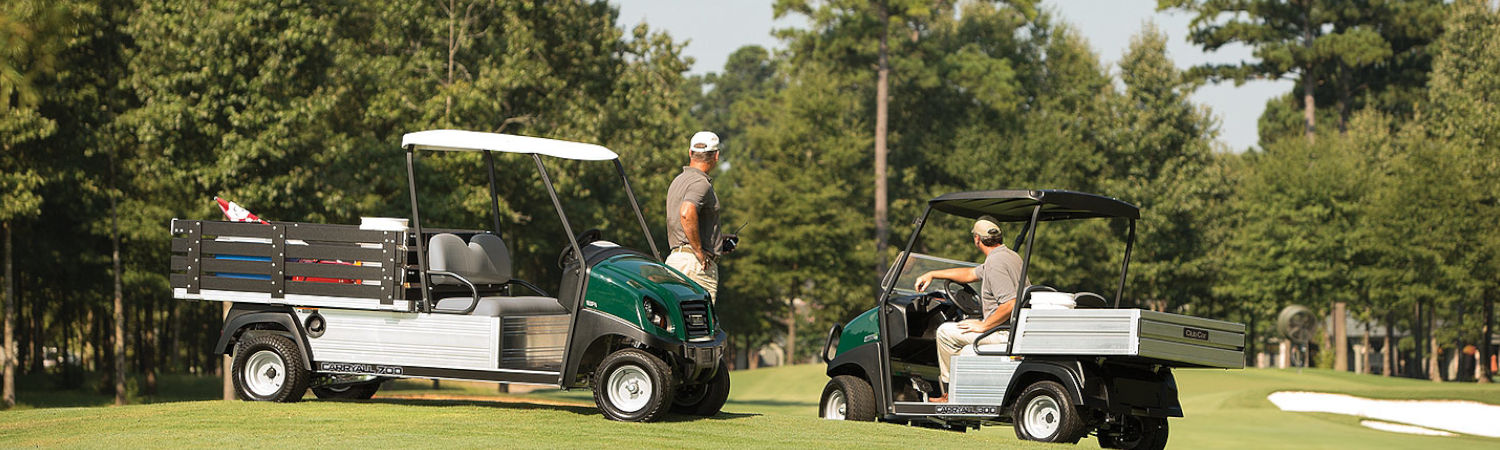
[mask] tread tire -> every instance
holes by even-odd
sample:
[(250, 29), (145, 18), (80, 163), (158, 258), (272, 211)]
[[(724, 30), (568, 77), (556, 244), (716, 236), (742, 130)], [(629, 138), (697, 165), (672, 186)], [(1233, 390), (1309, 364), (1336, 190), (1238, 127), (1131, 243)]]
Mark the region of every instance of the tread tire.
[[(676, 388), (671, 369), (659, 358), (645, 351), (633, 348), (626, 348), (610, 354), (601, 362), (593, 383), (593, 394), (596, 404), (604, 416), (612, 420), (634, 422), (649, 422), (661, 419), (671, 407)], [(629, 367), (639, 368), (653, 385), (650, 397), (645, 405), (637, 411), (625, 411), (611, 403), (608, 392), (611, 376), (620, 370)]]
[[(1043, 380), (1034, 383), (1027, 387), (1017, 399), (1012, 416), (1014, 420), (1013, 426), (1017, 437), (1024, 440), (1058, 443), (1077, 443), (1087, 431), (1076, 407), (1072, 404), (1065, 388), (1055, 381)], [(1026, 408), (1033, 400), (1042, 396), (1049, 396), (1058, 408), (1058, 427), (1050, 436), (1033, 436), (1026, 430), (1027, 426)]]
[(331, 400), (367, 400), (372, 398), (379, 389), (384, 380), (379, 380), (365, 383), (335, 387), (319, 387), (311, 388), (312, 392), (318, 399)]
[[(270, 401), (287, 403), (300, 401), (307, 391), (311, 376), (311, 372), (301, 365), (301, 348), (289, 338), (280, 334), (262, 332), (253, 334), (239, 340), (235, 347), (231, 373), (234, 387), (238, 398), (249, 401)], [(252, 356), (264, 353), (270, 353), (280, 358), (285, 378), (279, 389), (268, 395), (256, 394), (249, 389), (246, 382), (246, 366)]]
[(876, 417), (876, 410), (873, 390), (870, 384), (863, 379), (852, 375), (839, 375), (832, 378), (826, 386), (821, 397), (819, 408), (819, 416), (827, 419), (825, 412), (827, 409), (830, 396), (834, 391), (842, 391), (846, 404), (846, 410), (843, 420), (873, 422)]
[[(683, 386), (676, 395), (671, 409), (672, 413), (695, 415), (707, 417), (715, 416), (722, 410), (731, 389), (729, 370), (726, 362), (721, 360), (718, 365), (716, 374), (705, 383), (694, 386)], [(686, 399), (684, 390), (692, 389), (694, 394), (698, 394), (697, 390), (702, 389), (704, 390), (694, 403), (684, 403), (677, 401)]]

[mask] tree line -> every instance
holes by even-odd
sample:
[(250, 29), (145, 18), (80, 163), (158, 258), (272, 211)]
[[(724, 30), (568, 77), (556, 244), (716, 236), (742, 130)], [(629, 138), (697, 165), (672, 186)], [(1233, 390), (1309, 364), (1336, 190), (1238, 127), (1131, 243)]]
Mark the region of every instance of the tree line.
[[(1209, 50), (1239, 42), (1255, 48), (1259, 63), (1178, 69), (1167, 54), (1165, 33), (1147, 26), (1116, 65), (1105, 66), (1076, 29), (1030, 1), (777, 1), (775, 13), (807, 17), (808, 27), (776, 30), (786, 49), (741, 48), (714, 74), (690, 77), (682, 41), (643, 25), (621, 29), (615, 8), (604, 2), (441, 1), (378, 3), (347, 1), (16, 0), (0, 8), (0, 211), (5, 252), (6, 398), (13, 400), (15, 374), (43, 375), (58, 386), (151, 396), (158, 373), (214, 373), (220, 363), (210, 352), (223, 314), (216, 303), (173, 300), (168, 287), (171, 218), (216, 219), (212, 196), (228, 197), (273, 220), (356, 224), (361, 216), (407, 216), (401, 134), (425, 129), (458, 128), (595, 142), (621, 153), (658, 241), (664, 231), (660, 197), (685, 160), (686, 138), (701, 128), (724, 136), (724, 165), (715, 181), (726, 206), (724, 226), (745, 224), (743, 246), (723, 262), (720, 310), (738, 353), (779, 342), (790, 361), (812, 360), (828, 327), (872, 306), (881, 272), (902, 246), (925, 199), (958, 189), (1057, 188), (1109, 194), (1143, 208), (1126, 300), (1136, 306), (1250, 324), (1252, 351), (1273, 342), (1275, 311), (1295, 302), (1325, 313), (1342, 303), (1356, 318), (1402, 332), (1391, 336), (1409, 376), (1437, 376), (1438, 354), (1489, 341), (1496, 290), (1496, 176), (1499, 18), (1488, 3), (1303, 1), (1275, 8), (1244, 1), (1237, 16), (1220, 2), (1162, 1), (1160, 7), (1195, 13), (1190, 39)], [(1034, 281), (1067, 290), (1112, 292), (1125, 230), (1121, 223), (1100, 221), (1048, 228), (1039, 244)], [(1299, 90), (1267, 105), (1258, 149), (1223, 149), (1213, 114), (1188, 99), (1203, 81), (1293, 78)], [(478, 155), (439, 154), (422, 159), (423, 222), (487, 230), (489, 205)], [(516, 251), (519, 276), (545, 281), (560, 241), (537, 238), (557, 221), (535, 172), (515, 171), (500, 184), (502, 233)], [(624, 201), (605, 168), (551, 161), (560, 193), (570, 218), (610, 232), (631, 226), (633, 219), (595, 207)], [(920, 251), (974, 261), (963, 223), (930, 224)]]

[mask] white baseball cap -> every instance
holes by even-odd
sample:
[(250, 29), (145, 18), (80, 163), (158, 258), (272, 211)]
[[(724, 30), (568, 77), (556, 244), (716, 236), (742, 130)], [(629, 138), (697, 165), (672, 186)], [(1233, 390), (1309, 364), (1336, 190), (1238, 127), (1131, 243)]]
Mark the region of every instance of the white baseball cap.
[(692, 137), (691, 142), (690, 151), (695, 152), (713, 152), (719, 150), (720, 139), (715, 133), (708, 131), (699, 131)]
[(1000, 236), (1001, 231), (997, 223), (998, 221), (993, 216), (985, 215), (977, 219), (971, 231), (973, 234), (984, 237)]

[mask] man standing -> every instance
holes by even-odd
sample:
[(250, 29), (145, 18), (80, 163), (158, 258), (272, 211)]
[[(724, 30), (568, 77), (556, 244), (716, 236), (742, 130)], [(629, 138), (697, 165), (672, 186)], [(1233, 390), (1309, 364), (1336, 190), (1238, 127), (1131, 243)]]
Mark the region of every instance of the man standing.
[[(973, 343), (979, 335), (1006, 322), (1009, 318), (1014, 307), (1021, 275), (1022, 263), (1021, 257), (1014, 251), (1004, 246), (1002, 233), (995, 218), (983, 215), (976, 222), (971, 232), (975, 246), (987, 256), (980, 266), (972, 268), (962, 267), (926, 272), (916, 280), (915, 287), (917, 291), (924, 291), (934, 278), (964, 283), (981, 281), (980, 298), (984, 316), (982, 320), (974, 319), (945, 323), (936, 330), (936, 335), (940, 380), (945, 384), (949, 382), (952, 357)], [(1009, 332), (999, 331), (988, 336), (978, 344), (1004, 344), (1008, 339)], [(947, 388), (943, 396), (930, 398), (930, 402), (947, 402)]]
[(669, 187), (666, 205), (668, 241), (671, 248), (666, 264), (684, 274), (707, 290), (712, 299), (716, 299), (717, 281), (717, 259), (720, 248), (719, 214), (721, 206), (712, 186), (712, 179), (707, 173), (718, 164), (719, 138), (714, 132), (700, 131), (692, 137), (690, 145), (690, 165), (683, 167), (682, 173), (675, 178)]

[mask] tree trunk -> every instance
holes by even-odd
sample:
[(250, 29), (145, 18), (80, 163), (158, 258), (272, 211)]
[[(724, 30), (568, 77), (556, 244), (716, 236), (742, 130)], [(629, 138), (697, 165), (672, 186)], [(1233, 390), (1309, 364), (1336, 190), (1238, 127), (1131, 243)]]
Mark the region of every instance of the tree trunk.
[(796, 297), (789, 299), (789, 310), (787, 320), (788, 325), (785, 349), (785, 358), (782, 365), (790, 365), (794, 363), (794, 359), (796, 342)]
[(40, 296), (33, 296), (30, 303), (32, 325), (31, 330), (32, 334), (31, 343), (32, 347), (31, 352), (31, 364), (30, 373), (41, 373), (45, 368), (44, 363), (43, 336), (45, 336), (45, 327), (43, 303)]
[(1419, 300), (1414, 303), (1415, 313), (1412, 322), (1412, 329), (1413, 347), (1414, 351), (1408, 364), (1408, 376), (1412, 378), (1421, 378), (1425, 376), (1426, 365), (1425, 358), (1425, 347), (1426, 343), (1424, 334), (1425, 324), (1424, 312), (1422, 307), (1423, 303)]
[[(114, 330), (114, 375), (115, 405), (123, 405), (127, 403), (125, 383), (126, 379), (126, 362), (124, 322), (122, 266), (120, 255), (120, 236), (118, 223), (117, 194), (111, 193), (110, 198), (112, 241), (113, 249), (112, 254), (114, 282), (113, 314)], [(111, 160), (111, 185), (113, 185), (113, 168)]]
[(1398, 361), (1396, 343), (1394, 336), (1395, 321), (1389, 311), (1386, 316), (1386, 333), (1384, 339), (1384, 354), (1382, 375), (1386, 377), (1391, 377), (1397, 370)]
[(140, 349), (143, 354), (144, 368), (144, 380), (143, 393), (147, 395), (155, 395), (157, 391), (157, 370), (159, 354), (157, 342), (156, 322), (155, 318), (157, 301), (149, 299), (146, 303), (146, 308), (143, 325), (144, 341), (140, 343)]
[(1337, 371), (1348, 371), (1350, 367), (1348, 360), (1348, 338), (1346, 318), (1347, 312), (1347, 305), (1343, 302), (1335, 302), (1333, 306), (1333, 331), (1334, 335), (1332, 341), (1335, 348), (1334, 355), (1335, 355), (1334, 368)]
[(0, 401), (6, 409), (13, 407), (16, 401), (14, 377), (16, 368), (15, 353), (15, 344), (13, 338), (13, 332), (15, 308), (15, 301), (13, 255), (12, 247), (13, 241), (10, 222), (0, 223), (4, 236), (4, 278), (5, 282), (4, 297), (4, 334), (3, 365), (3, 397)]
[(886, 253), (889, 230), (887, 220), (888, 209), (887, 194), (887, 137), (889, 73), (890, 72), (888, 39), (890, 18), (889, 12), (883, 2), (876, 2), (880, 17), (881, 30), (879, 36), (878, 74), (877, 72), (874, 163), (875, 177), (874, 195), (875, 199), (874, 214), (877, 261), (875, 280), (882, 280), (887, 269)]
[(1365, 323), (1364, 326), (1361, 344), (1361, 352), (1360, 363), (1358, 367), (1358, 373), (1363, 374), (1371, 374), (1371, 365), (1370, 358), (1372, 354), (1371, 348), (1370, 327), (1368, 323)]
[[(1302, 67), (1302, 80), (1304, 103), (1305, 134), (1309, 142), (1313, 142), (1315, 138), (1315, 102), (1314, 91), (1317, 80), (1316, 72), (1313, 64), (1309, 63)], [(1312, 1), (1305, 2), (1303, 27), (1304, 35), (1304, 46), (1311, 50), (1314, 39), (1314, 33), (1311, 14)]]
[(1492, 382), (1492, 374), (1489, 362), (1493, 353), (1491, 349), (1491, 345), (1493, 333), (1494, 311), (1494, 305), (1493, 294), (1487, 292), (1483, 306), (1482, 315), (1482, 327), (1479, 357), (1477, 375), (1477, 382), (1482, 384)]
[(1427, 340), (1430, 344), (1427, 362), (1429, 372), (1428, 377), (1431, 381), (1438, 382), (1442, 381), (1440, 362), (1441, 351), (1435, 333), (1435, 311), (1429, 311), (1427, 326)]

